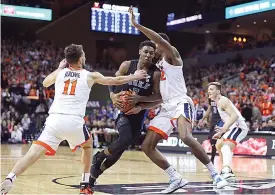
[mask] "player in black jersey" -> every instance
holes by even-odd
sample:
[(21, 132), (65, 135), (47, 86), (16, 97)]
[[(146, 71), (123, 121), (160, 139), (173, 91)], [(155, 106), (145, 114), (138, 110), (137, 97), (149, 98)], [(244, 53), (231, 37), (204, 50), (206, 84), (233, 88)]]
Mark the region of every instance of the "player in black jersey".
[(215, 133), (215, 127), (217, 126), (222, 127), (223, 125), (223, 121), (222, 121), (217, 108), (216, 102), (210, 99), (208, 100), (209, 104), (208, 108), (205, 114), (201, 120), (199, 122), (198, 126), (200, 127), (204, 126), (211, 113), (210, 122), (210, 130), (209, 134), (208, 139), (210, 139), (211, 144), (212, 148), (211, 153), (211, 159), (212, 163), (214, 163), (214, 159), (216, 154), (216, 144), (217, 140), (212, 138)]
[(145, 112), (146, 114), (146, 109), (158, 104), (161, 103), (161, 97), (159, 89), (160, 76), (160, 72), (156, 66), (152, 62), (155, 52), (156, 47), (154, 43), (150, 41), (145, 41), (140, 44), (139, 51), (140, 56), (138, 60), (125, 61), (121, 64), (119, 69), (116, 73), (116, 76), (119, 76), (133, 74), (136, 70), (141, 69), (146, 71), (148, 75), (149, 75), (147, 79), (131, 82), (127, 84), (115, 88), (109, 87), (111, 98), (115, 107), (121, 108), (121, 103), (118, 96), (122, 95), (120, 91), (134, 91), (138, 96), (134, 95), (135, 99), (129, 97), (129, 101), (136, 103), (141, 102), (144, 98), (149, 99), (159, 99), (159, 103), (158, 101), (150, 103), (142, 103), (142, 106), (138, 106), (139, 109), (142, 108), (142, 110), (138, 110), (134, 109), (134, 114), (132, 111), (133, 109), (126, 113), (120, 113), (116, 121), (116, 127), (119, 133), (119, 138), (103, 150), (95, 155), (93, 160), (93, 164), (91, 168), (90, 185), (92, 189), (96, 180), (100, 174), (118, 161), (122, 154), (138, 137), (142, 128), (144, 117)]

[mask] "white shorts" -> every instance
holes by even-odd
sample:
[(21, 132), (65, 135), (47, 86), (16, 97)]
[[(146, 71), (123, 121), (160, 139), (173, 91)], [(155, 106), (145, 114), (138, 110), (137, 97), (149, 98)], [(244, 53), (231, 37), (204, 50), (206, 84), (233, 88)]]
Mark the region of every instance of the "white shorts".
[(46, 148), (47, 149), (46, 154), (47, 155), (55, 155), (57, 149), (59, 145), (63, 140), (67, 140), (72, 151), (75, 151), (78, 146), (80, 146), (90, 139), (90, 134), (87, 128), (84, 123), (84, 119), (79, 116), (70, 115), (54, 114), (50, 114), (47, 118), (42, 133), (39, 137), (37, 141), (34, 141), (34, 144), (37, 144), (42, 146)]
[(187, 96), (185, 97), (177, 98), (173, 99), (168, 102), (164, 102), (160, 111), (158, 115), (153, 118), (150, 122), (149, 127), (150, 130), (154, 131), (159, 134), (165, 139), (168, 139), (169, 135), (172, 133), (174, 128), (177, 128), (177, 120), (180, 115), (181, 115), (187, 119), (191, 124), (192, 127), (194, 116), (194, 105), (192, 99)]
[(234, 124), (229, 128), (230, 130), (225, 133), (222, 137), (223, 141), (229, 141), (235, 144), (236, 145), (242, 141), (247, 135), (249, 130), (244, 121), (242, 124)]

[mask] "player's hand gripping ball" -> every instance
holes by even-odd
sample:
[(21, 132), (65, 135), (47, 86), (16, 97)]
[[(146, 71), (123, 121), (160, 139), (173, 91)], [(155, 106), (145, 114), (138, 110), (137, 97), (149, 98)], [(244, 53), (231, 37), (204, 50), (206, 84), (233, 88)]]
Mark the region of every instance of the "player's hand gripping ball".
[(131, 109), (135, 107), (135, 104), (128, 101), (127, 97), (128, 97), (134, 93), (133, 91), (126, 91), (121, 95), (120, 95), (119, 99), (123, 102), (121, 107), (120, 111), (125, 113)]

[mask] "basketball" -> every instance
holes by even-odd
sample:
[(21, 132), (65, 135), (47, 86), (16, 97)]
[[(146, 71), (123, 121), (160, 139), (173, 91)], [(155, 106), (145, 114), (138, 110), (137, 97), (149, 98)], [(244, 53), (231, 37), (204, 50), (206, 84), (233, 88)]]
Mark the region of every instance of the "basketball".
[(122, 95), (118, 98), (122, 101), (123, 101), (122, 107), (120, 111), (125, 113), (126, 112), (130, 110), (134, 107), (135, 107), (135, 104), (131, 103), (127, 100), (127, 96), (131, 95), (132, 94), (134, 93), (131, 91), (126, 91), (125, 94)]

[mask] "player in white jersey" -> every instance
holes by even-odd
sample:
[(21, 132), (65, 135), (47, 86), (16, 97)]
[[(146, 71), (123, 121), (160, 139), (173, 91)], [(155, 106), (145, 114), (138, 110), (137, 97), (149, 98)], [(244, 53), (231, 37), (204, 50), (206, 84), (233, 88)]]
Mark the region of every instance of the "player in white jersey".
[[(101, 74), (97, 72), (90, 72), (82, 68), (85, 63), (85, 54), (81, 45), (72, 44), (65, 48), (65, 59), (61, 61), (58, 68), (44, 79), (43, 84), (44, 87), (48, 87), (55, 83), (55, 94), (54, 101), (49, 111), (49, 115), (45, 123), (43, 131), (38, 140), (33, 143), (26, 155), (17, 162), (12, 170), (1, 184), (1, 194), (5, 194), (10, 191), (16, 178), (23, 173), (26, 169), (40, 158), (44, 153), (47, 155), (55, 155), (57, 149), (59, 145), (63, 140), (67, 140), (72, 151), (75, 151), (78, 146), (82, 146), (82, 162), (84, 165), (81, 183), (80, 194), (92, 194), (89, 188), (88, 183), (90, 172), (92, 149), (92, 141), (89, 132), (84, 124), (84, 118), (87, 102), (89, 98), (91, 88), (95, 82), (104, 85), (120, 85), (132, 81), (146, 78), (148, 76), (146, 72), (142, 70), (138, 70), (133, 74), (128, 76), (110, 77), (105, 77)], [(64, 66), (70, 66), (67, 68)]]
[(223, 168), (221, 174), (221, 176), (227, 180), (227, 181), (232, 182), (235, 180), (235, 176), (232, 171), (231, 166), (233, 154), (233, 150), (237, 144), (245, 138), (249, 130), (246, 124), (244, 119), (239, 111), (227, 97), (221, 95), (221, 84), (218, 82), (213, 82), (208, 84), (208, 94), (210, 99), (216, 102), (217, 108), (221, 118), (224, 123), (223, 127), (216, 127), (215, 130), (217, 132), (213, 137), (214, 139), (218, 139), (217, 142), (216, 147), (219, 153), (223, 163)]
[[(164, 156), (160, 153), (156, 147), (159, 141), (163, 139), (168, 139), (168, 136), (172, 133), (173, 127), (178, 129), (180, 139), (187, 145), (192, 148), (193, 153), (208, 169), (212, 177), (216, 182), (218, 188), (221, 188), (228, 184), (217, 172), (211, 161), (199, 142), (192, 137), (192, 124), (194, 109), (193, 103), (191, 98), (186, 95), (187, 91), (182, 70), (183, 66), (183, 62), (176, 48), (171, 45), (168, 36), (162, 33), (159, 34), (137, 23), (134, 17), (133, 11), (130, 7), (129, 11), (132, 25), (142, 32), (157, 45), (157, 51), (155, 55), (159, 55), (160, 59), (157, 66), (160, 68), (161, 72), (160, 87), (160, 91), (163, 101), (162, 107), (160, 112), (150, 123), (146, 137), (142, 145), (142, 149), (153, 162), (167, 173), (170, 179), (170, 186), (161, 193), (171, 193), (184, 186), (189, 182), (182, 178), (180, 174), (171, 166)], [(144, 103), (130, 112), (136, 112), (144, 108), (149, 105)], [(146, 102), (152, 102), (153, 106), (155, 99), (151, 98), (152, 99), (147, 98)]]

